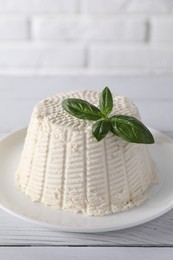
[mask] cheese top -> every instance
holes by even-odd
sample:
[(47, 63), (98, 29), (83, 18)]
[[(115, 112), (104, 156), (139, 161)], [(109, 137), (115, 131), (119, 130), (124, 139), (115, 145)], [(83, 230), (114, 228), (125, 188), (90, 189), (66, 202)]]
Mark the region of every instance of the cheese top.
[[(38, 103), (35, 108), (34, 113), (36, 113), (37, 117), (42, 120), (43, 119), (47, 118), (48, 122), (53, 124), (62, 127), (70, 128), (76, 130), (84, 130), (91, 127), (93, 123), (92, 121), (79, 119), (74, 116), (71, 115), (64, 110), (62, 106), (62, 102), (64, 99), (71, 98), (77, 98), (82, 99), (89, 102), (98, 107), (99, 107), (99, 97), (100, 93), (95, 91), (91, 91), (83, 90), (85, 91), (81, 91), (65, 93), (59, 94), (52, 97), (50, 97)], [(139, 118), (139, 114), (137, 109), (135, 105), (130, 100), (125, 97), (117, 95), (114, 95), (113, 100), (113, 109), (110, 115), (116, 115), (120, 114), (132, 116)]]

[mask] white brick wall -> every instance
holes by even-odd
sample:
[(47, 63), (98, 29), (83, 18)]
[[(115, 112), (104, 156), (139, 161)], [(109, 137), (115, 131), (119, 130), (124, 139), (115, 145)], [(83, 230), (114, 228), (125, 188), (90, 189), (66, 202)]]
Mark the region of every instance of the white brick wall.
[(153, 48), (148, 46), (142, 45), (143, 46), (138, 45), (134, 47), (135, 46), (116, 46), (108, 44), (109, 45), (95, 46), (91, 46), (90, 51), (90, 66), (96, 68), (117, 68), (126, 69), (130, 68), (137, 69), (149, 69), (152, 71), (156, 69), (166, 69), (173, 68), (173, 47), (157, 47)]
[(26, 18), (14, 16), (0, 16), (0, 41), (13, 40), (29, 40), (29, 20)]
[(173, 0), (67, 0), (0, 0), (0, 74), (16, 73), (20, 74), (24, 73), (61, 74), (62, 72), (68, 75), (74, 72), (78, 75), (82, 73), (91, 74), (130, 74), (137, 75), (162, 73), (167, 74), (173, 74)]
[(41, 67), (56, 68), (54, 67), (61, 68), (67, 67), (73, 68), (78, 67), (76, 68), (84, 67), (85, 63), (85, 48), (77, 44), (53, 44), (48, 45), (44, 44), (38, 44), (27, 43), (23, 44), (13, 44), (13, 46), (6, 44), (8, 45), (0, 44), (0, 68), (15, 67), (21, 68), (26, 67), (37, 68)]
[(159, 18), (153, 18), (151, 24), (152, 32), (151, 36), (151, 40), (158, 42), (164, 42), (164, 41), (168, 42), (172, 42), (173, 40), (173, 14), (172, 16), (164, 17), (166, 16)]
[(76, 13), (78, 10), (78, 1), (80, 0), (0, 0), (0, 12), (21, 13), (47, 13), (51, 12), (56, 13), (54, 12), (61, 13)]
[(65, 17), (60, 18), (55, 16), (51, 17), (34, 17), (32, 23), (32, 27), (33, 39), (40, 40), (100, 40), (105, 41), (109, 40), (122, 41), (144, 41), (146, 37), (146, 29), (147, 25), (145, 21), (140, 19), (120, 18), (119, 17), (113, 18), (109, 18), (105, 19), (101, 18), (83, 17), (83, 16), (68, 18), (70, 17)]
[(173, 4), (172, 0), (83, 0), (83, 9), (88, 12), (91, 13), (120, 13), (118, 12), (127, 13), (160, 13), (169, 12), (173, 10)]

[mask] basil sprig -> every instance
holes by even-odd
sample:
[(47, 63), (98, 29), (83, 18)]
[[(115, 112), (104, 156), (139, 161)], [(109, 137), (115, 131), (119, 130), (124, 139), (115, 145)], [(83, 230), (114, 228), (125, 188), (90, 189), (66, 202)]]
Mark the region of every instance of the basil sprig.
[(101, 141), (108, 133), (110, 131), (115, 135), (129, 142), (134, 143), (140, 143), (151, 144), (155, 142), (153, 136), (147, 127), (141, 122), (137, 119), (131, 116), (123, 115), (115, 115), (111, 117), (108, 117), (111, 112), (113, 108), (113, 99), (112, 94), (109, 88), (105, 87), (100, 96), (99, 103), (99, 108), (88, 102), (84, 100), (80, 99), (73, 98), (65, 99), (62, 103), (63, 108), (70, 114), (78, 118), (85, 120), (89, 120), (96, 121), (92, 126), (92, 130), (93, 136), (98, 140), (96, 141)]

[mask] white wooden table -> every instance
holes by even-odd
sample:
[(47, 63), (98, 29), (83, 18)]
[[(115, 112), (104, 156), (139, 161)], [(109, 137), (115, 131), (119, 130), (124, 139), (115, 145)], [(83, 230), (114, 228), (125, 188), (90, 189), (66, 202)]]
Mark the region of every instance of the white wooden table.
[[(26, 259), (81, 259), (95, 259), (99, 257), (100, 260), (105, 259), (128, 260), (133, 259), (156, 259), (173, 260), (173, 210), (153, 221), (136, 227), (124, 230), (97, 234), (82, 234), (64, 233), (51, 230), (23, 221), (12, 216), (0, 209), (0, 260), (13, 259), (21, 260)], [(20, 127), (27, 125), (34, 105), (39, 100), (61, 91), (84, 88), (87, 89), (92, 89), (96, 88), (101, 89), (107, 84), (113, 91), (129, 97), (136, 103), (142, 115), (143, 122), (152, 127), (162, 131), (173, 137), (173, 77), (143, 78), (138, 78), (92, 77), (80, 77), (74, 76), (69, 78), (63, 77), (41, 77), (32, 78), (26, 77), (21, 78), (17, 77), (0, 77), (0, 137)]]

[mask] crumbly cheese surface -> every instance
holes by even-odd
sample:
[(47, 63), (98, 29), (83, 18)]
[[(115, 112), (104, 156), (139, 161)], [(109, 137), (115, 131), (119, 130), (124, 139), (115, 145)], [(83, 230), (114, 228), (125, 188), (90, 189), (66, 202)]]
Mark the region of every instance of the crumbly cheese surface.
[[(145, 144), (135, 144), (129, 143), (114, 135), (110, 132), (102, 141), (98, 142), (92, 135), (92, 127), (93, 121), (84, 121), (68, 114), (62, 107), (62, 101), (66, 98), (78, 98), (86, 100), (97, 106), (99, 102), (99, 93), (92, 91), (79, 91), (56, 95), (38, 103), (34, 109), (28, 129), (21, 160), (16, 175), (17, 186), (35, 202), (41, 202), (48, 206), (60, 209), (83, 213), (87, 215), (102, 215), (111, 214), (131, 208), (140, 204), (147, 198), (147, 190), (150, 184), (155, 181), (156, 177), (154, 167)], [(122, 96), (114, 95), (114, 107), (111, 115), (122, 114), (140, 118), (138, 110), (130, 100)]]

